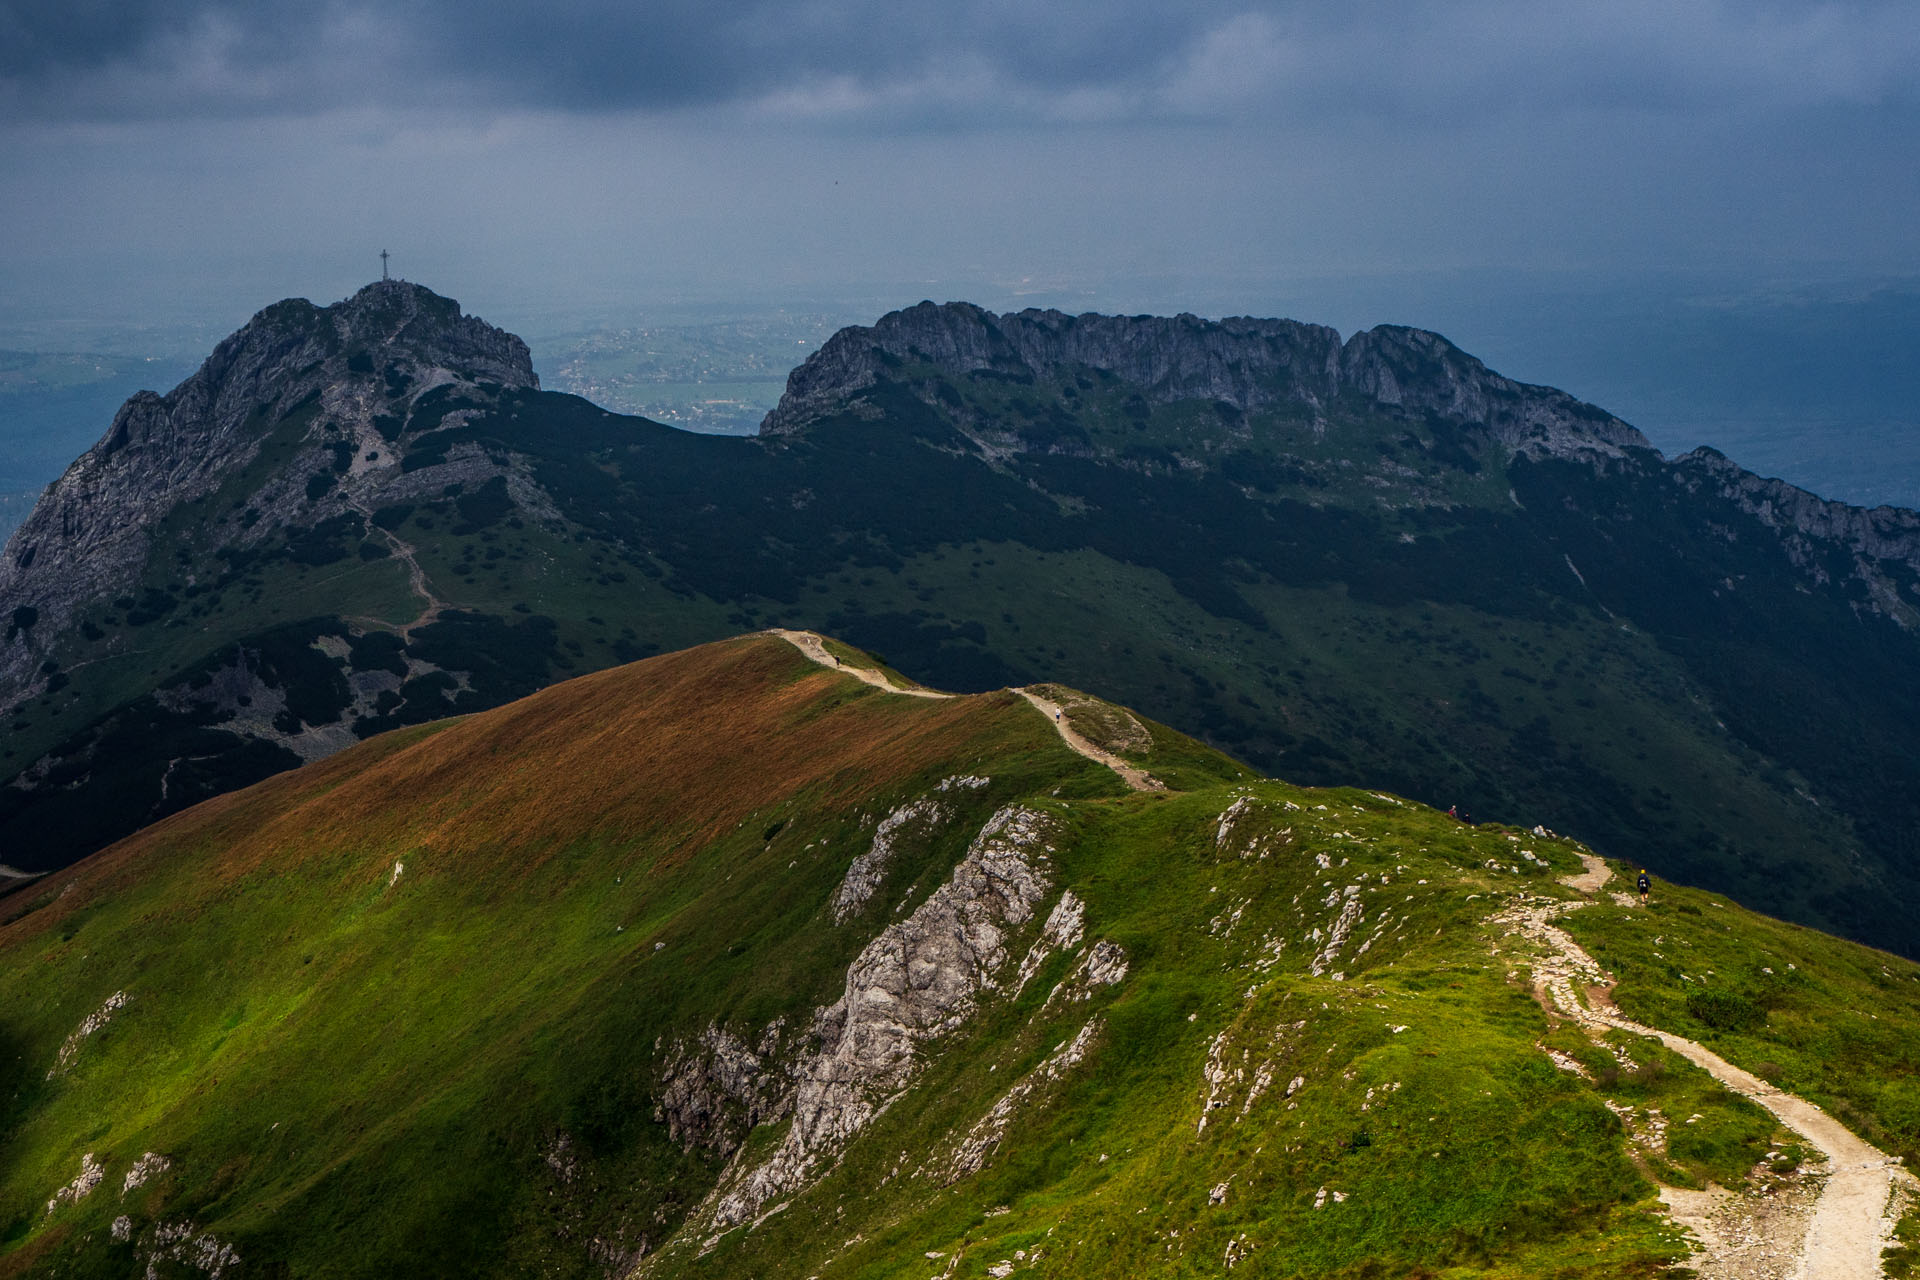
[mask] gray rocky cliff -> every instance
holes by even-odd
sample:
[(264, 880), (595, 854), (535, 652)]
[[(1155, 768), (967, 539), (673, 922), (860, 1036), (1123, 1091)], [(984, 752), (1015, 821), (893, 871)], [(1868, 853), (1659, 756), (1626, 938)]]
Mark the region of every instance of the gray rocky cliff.
[[(1709, 493), (1727, 501), (1779, 536), (1788, 559), (1822, 586), (1836, 575), (1855, 578), (1865, 586), (1872, 609), (1911, 631), (1920, 627), (1920, 614), (1904, 597), (1888, 568), (1902, 565), (1909, 578), (1920, 578), (1920, 512), (1889, 506), (1866, 509), (1823, 498), (1778, 479), (1762, 477), (1746, 470), (1713, 448), (1701, 447), (1672, 461), (1669, 468), (1675, 483), (1696, 494)], [(1839, 548), (1850, 563), (1836, 563), (1831, 553)]]
[[(383, 280), (326, 309), (295, 298), (268, 307), (217, 347), (199, 370), (165, 395), (142, 391), (126, 402), (101, 440), (51, 485), (0, 554), (0, 619), (12, 622), (0, 650), (0, 707), (31, 691), (41, 659), (86, 606), (135, 591), (147, 570), (156, 527), (181, 505), (204, 501), (255, 460), (264, 444), (283, 424), (306, 415), (310, 421), (282, 466), (249, 496), (257, 517), (243, 526), (215, 524), (225, 512), (197, 512), (193, 527), (210, 544), (256, 544), (275, 531), (354, 509), (356, 498), (385, 500), (402, 477), (396, 453), (375, 428), (380, 414), (403, 415), (418, 397), (446, 384), (537, 388), (528, 350), (520, 339), (461, 313), (458, 304), (413, 283)], [(354, 459), (338, 488), (316, 498), (304, 491), (307, 478), (331, 458)]]
[(792, 1106), (793, 1080), (781, 1064), (784, 1022), (776, 1018), (751, 1044), (722, 1025), (710, 1025), (694, 1044), (677, 1043), (670, 1047), (658, 1086), (655, 1119), (668, 1125), (671, 1139), (687, 1150), (705, 1146), (724, 1156), (731, 1155), (754, 1126), (784, 1117)]
[(1435, 332), (1385, 324), (1353, 335), (1341, 349), (1339, 374), (1342, 387), (1381, 405), (1482, 427), (1512, 453), (1564, 457), (1617, 456), (1626, 449), (1652, 450), (1651, 444), (1637, 429), (1599, 408), (1555, 388), (1522, 383), (1500, 375)]
[(1033, 917), (1050, 888), (1055, 821), (1039, 811), (1013, 805), (996, 813), (980, 831), (949, 879), (905, 919), (887, 927), (860, 953), (848, 970), (842, 998), (818, 1014), (813, 1034), (821, 1047), (798, 1064), (788, 1132), (770, 1156), (757, 1166), (729, 1170), (709, 1205), (710, 1220), (722, 1229), (753, 1219), (773, 1200), (806, 1184), (909, 1085), (927, 1044), (955, 1031), (973, 1015), (985, 995), (999, 989), (1009, 961), (1009, 937)]
[[(786, 392), (760, 428), (764, 436), (784, 435), (844, 406), (848, 398), (874, 384), (891, 362), (919, 358), (957, 376), (984, 370), (1027, 375), (1075, 365), (1108, 371), (1162, 402), (1193, 398), (1218, 399), (1247, 410), (1286, 399), (1317, 406), (1337, 390), (1340, 336), (1330, 328), (1283, 320), (1233, 318), (1213, 323), (1190, 315), (1125, 317), (1032, 310), (998, 316), (967, 303), (922, 304), (884, 316), (873, 326), (842, 329), (790, 374)], [(1269, 387), (1276, 371), (1287, 374), (1283, 388)]]
[(874, 326), (843, 328), (790, 375), (786, 392), (760, 428), (763, 437), (790, 434), (827, 415), (842, 410), (901, 361), (924, 361), (955, 377), (986, 371), (1029, 377), (1078, 366), (1108, 372), (1159, 404), (1194, 399), (1219, 401), (1247, 413), (1291, 405), (1319, 411), (1346, 394), (1410, 416), (1431, 414), (1482, 428), (1511, 451), (1561, 456), (1608, 455), (1651, 446), (1636, 428), (1566, 393), (1504, 378), (1436, 333), (1384, 325), (1343, 340), (1333, 328), (1280, 319), (1078, 315), (1037, 309), (997, 316), (969, 303), (923, 303), (882, 317)]

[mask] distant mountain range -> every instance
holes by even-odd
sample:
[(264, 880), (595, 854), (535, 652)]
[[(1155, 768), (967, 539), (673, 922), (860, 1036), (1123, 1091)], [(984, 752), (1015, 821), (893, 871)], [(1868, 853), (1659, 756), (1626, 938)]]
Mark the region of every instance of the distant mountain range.
[(1709, 449), (1665, 460), (1627, 423), (1561, 392), (1504, 379), (1433, 333), (1383, 326), (1354, 335), (1278, 320), (1080, 316), (925, 304), (837, 334), (800, 367), (757, 438), (698, 437), (538, 389), (525, 346), (422, 287), (392, 281), (325, 309), (295, 300), (265, 310), (168, 396), (136, 396), (9, 541), (0, 577), (0, 708), (8, 711), (0, 826), (9, 865), (57, 867), (165, 814), (397, 726), (488, 707), (592, 668), (771, 624), (808, 626), (845, 636), (929, 685), (973, 691), (1050, 677), (1118, 699), (1292, 782), (1375, 786), (1483, 818), (1547, 825), (1760, 908), (1908, 953), (1920, 952), (1920, 516), (1898, 509), (1858, 510), (1749, 474)]

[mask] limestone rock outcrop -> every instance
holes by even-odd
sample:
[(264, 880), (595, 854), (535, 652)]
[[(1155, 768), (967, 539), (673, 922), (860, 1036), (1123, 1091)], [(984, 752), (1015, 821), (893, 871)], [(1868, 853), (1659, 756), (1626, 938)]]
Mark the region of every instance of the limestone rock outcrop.
[(1008, 935), (1032, 919), (1053, 883), (1048, 857), (1054, 820), (1032, 808), (1012, 805), (997, 812), (980, 831), (948, 880), (907, 918), (885, 928), (850, 965), (841, 999), (819, 1013), (815, 1028), (820, 1048), (799, 1065), (791, 1126), (777, 1150), (759, 1167), (733, 1173), (713, 1208), (713, 1222), (723, 1228), (751, 1220), (778, 1197), (803, 1186), (910, 1083), (922, 1045), (957, 1030), (972, 1015), (985, 993), (998, 989), (1009, 959)]

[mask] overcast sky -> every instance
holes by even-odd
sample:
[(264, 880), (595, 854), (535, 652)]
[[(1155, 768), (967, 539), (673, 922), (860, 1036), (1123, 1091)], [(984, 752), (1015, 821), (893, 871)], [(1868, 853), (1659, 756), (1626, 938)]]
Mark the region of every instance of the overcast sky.
[(378, 274), (377, 250), (392, 249), (396, 269), (500, 320), (673, 303), (868, 297), (894, 304), (967, 292), (1139, 309), (1262, 310), (1296, 282), (1341, 327), (1391, 317), (1398, 283), (1488, 272), (1600, 280), (1697, 271), (1738, 286), (1920, 274), (1920, 7), (1906, 0), (1829, 3), (1485, 0), (1238, 0), (665, 0), (0, 0), (0, 324), (168, 307), (233, 323), (280, 295), (331, 301)]

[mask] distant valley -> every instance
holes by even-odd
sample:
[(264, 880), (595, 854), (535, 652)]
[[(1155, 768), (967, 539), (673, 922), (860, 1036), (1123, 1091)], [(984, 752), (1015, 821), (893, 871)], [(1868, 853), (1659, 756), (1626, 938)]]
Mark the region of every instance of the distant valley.
[(192, 371), (191, 363), (168, 356), (150, 358), (94, 354), (0, 351), (0, 538), (22, 522), (43, 488), (99, 437), (101, 423), (108, 422), (121, 403), (137, 390), (174, 383)]
[(535, 362), (546, 388), (577, 395), (608, 409), (703, 433), (751, 435), (780, 399), (789, 370), (822, 344), (838, 328), (824, 317), (783, 313), (745, 321), (605, 328), (557, 337), (535, 348)]

